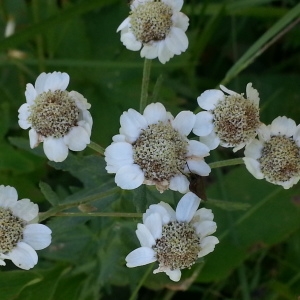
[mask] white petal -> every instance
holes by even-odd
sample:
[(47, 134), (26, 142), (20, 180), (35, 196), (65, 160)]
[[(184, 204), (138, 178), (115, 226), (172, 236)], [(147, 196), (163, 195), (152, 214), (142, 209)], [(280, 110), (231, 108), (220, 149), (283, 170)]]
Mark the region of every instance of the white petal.
[(264, 148), (263, 143), (261, 141), (254, 139), (251, 143), (246, 146), (244, 153), (245, 157), (249, 157), (254, 159), (258, 159), (260, 158), (262, 153), (262, 149)]
[[(5, 261), (1, 259), (1, 257), (0, 258), (0, 266), (5, 266), (7, 264), (4, 262)], [(1, 256), (1, 254), (0, 255)]]
[(197, 210), (194, 216), (193, 221), (198, 222), (208, 220), (208, 221), (212, 221), (214, 218), (214, 214), (213, 214), (211, 209), (202, 208)]
[(127, 189), (129, 190), (134, 189), (138, 187), (143, 183), (144, 179), (144, 174), (140, 167), (135, 164), (131, 164), (133, 165), (129, 165), (121, 167), (117, 172), (115, 177), (115, 181), (117, 185), (123, 189)]
[(212, 113), (205, 111), (203, 111), (196, 114), (196, 118), (193, 130), (193, 133), (198, 136), (206, 136), (212, 132), (214, 128), (213, 119), (213, 114), (210, 114)]
[(271, 124), (271, 135), (284, 135), (288, 137), (293, 136), (296, 131), (296, 125), (295, 121), (291, 119), (284, 116), (282, 117), (277, 117)]
[(152, 235), (154, 239), (158, 239), (161, 238), (162, 230), (162, 219), (159, 213), (153, 213), (146, 217), (144, 221), (144, 225), (148, 228)]
[(123, 33), (122, 31), (121, 34), (121, 41), (125, 47), (129, 50), (133, 51), (137, 51), (141, 49), (142, 45), (142, 43), (136, 39), (135, 35), (130, 31)]
[(252, 87), (252, 83), (248, 83), (246, 87), (246, 92), (247, 98), (253, 102), (256, 107), (260, 106), (259, 105), (259, 102), (260, 100), (258, 91)]
[(45, 138), (43, 145), (44, 150), (45, 154), (49, 160), (57, 162), (61, 162), (65, 160), (67, 158), (68, 154), (68, 148), (66, 144), (65, 143), (63, 138), (59, 138), (47, 137), (49, 138)]
[(271, 137), (270, 126), (266, 126), (265, 124), (261, 124), (258, 129), (257, 131), (258, 133), (259, 139), (262, 141), (269, 141)]
[(38, 95), (39, 94), (40, 94), (46, 91), (45, 89), (44, 91), (44, 85), (47, 78), (48, 77), (46, 73), (44, 72), (40, 74), (37, 78), (35, 82), (35, 89)]
[(116, 32), (120, 32), (119, 31), (124, 29), (124, 28), (129, 26), (130, 24), (130, 18), (128, 17), (118, 26), (120, 27), (118, 27)]
[(138, 224), (136, 232), (137, 238), (138, 238), (140, 243), (142, 247), (147, 247), (151, 248), (156, 243), (155, 240), (152, 235), (148, 228), (143, 224)]
[(239, 95), (239, 94), (233, 91), (226, 88), (225, 86), (221, 85), (220, 84), (220, 89), (224, 92), (225, 92), (230, 95)]
[(219, 101), (223, 101), (225, 98), (225, 96), (223, 92), (219, 90), (207, 90), (201, 94), (197, 99), (198, 105), (202, 108), (206, 110), (212, 110), (215, 108)]
[(183, 196), (179, 202), (176, 209), (176, 217), (177, 221), (182, 222), (190, 222), (192, 219), (199, 206), (200, 202), (200, 198), (197, 197), (194, 193), (190, 192), (189, 192)]
[(248, 157), (244, 157), (243, 159), (246, 167), (249, 172), (257, 179), (263, 179), (264, 177), (264, 176), (260, 169), (260, 163), (256, 160)]
[(183, 0), (162, 0), (162, 2), (171, 7), (173, 7), (171, 8), (175, 11), (180, 11), (183, 5)]
[(112, 137), (113, 142), (117, 143), (118, 142), (126, 142), (126, 137), (124, 135), (120, 134), (116, 135)]
[(44, 84), (44, 91), (48, 91), (49, 90), (53, 91), (58, 90), (65, 90), (69, 83), (69, 75), (66, 73), (56, 72), (52, 72), (54, 73), (47, 73), (47, 77)]
[(201, 176), (208, 176), (211, 171), (211, 169), (208, 164), (206, 164), (203, 160), (199, 161), (194, 160), (190, 159), (187, 160), (188, 168), (185, 169), (186, 172), (191, 172), (197, 174)]
[(206, 136), (200, 136), (200, 142), (201, 142), (208, 146), (210, 150), (214, 150), (215, 149), (219, 146), (220, 142), (220, 140), (219, 138), (214, 131), (213, 129), (211, 132), (211, 133)]
[(170, 51), (165, 42), (166, 41), (161, 41), (156, 43), (158, 43), (158, 58), (161, 63), (164, 64), (168, 61), (174, 56), (174, 53), (171, 51)]
[(144, 117), (134, 109), (129, 109), (128, 111), (123, 113), (120, 118), (120, 122), (121, 126), (120, 133), (125, 135), (130, 141), (130, 142), (134, 142), (139, 137), (141, 130), (146, 128), (147, 127), (147, 123)]
[(37, 93), (35, 89), (32, 84), (28, 83), (30, 84), (26, 84), (26, 88), (25, 95), (27, 103), (27, 104), (32, 105), (37, 96)]
[(174, 190), (172, 191), (177, 191), (181, 193), (187, 193), (189, 190), (189, 185), (190, 183), (186, 176), (182, 174), (181, 174), (173, 176), (170, 180), (169, 189)]
[(171, 120), (172, 126), (175, 130), (176, 130), (181, 134), (186, 136), (189, 135), (193, 128), (195, 123), (196, 116), (190, 111), (181, 111), (175, 118), (172, 122)]
[(202, 143), (198, 141), (194, 140), (189, 140), (188, 146), (188, 150), (187, 157), (198, 160), (197, 159), (205, 157), (209, 155), (209, 151), (210, 151), (209, 147)]
[(165, 122), (168, 120), (168, 116), (165, 107), (160, 103), (152, 103), (148, 105), (147, 105), (143, 113), (143, 115), (146, 120), (148, 125), (155, 124), (159, 122), (159, 121), (164, 122)]
[(172, 207), (167, 203), (161, 201), (159, 204), (160, 205), (164, 207), (167, 211), (170, 218), (170, 221), (176, 221), (176, 213)]
[(144, 57), (148, 59), (153, 59), (157, 57), (158, 57), (159, 45), (159, 43), (155, 42), (154, 42), (150, 44), (145, 44), (142, 49), (140, 54), (142, 58), (143, 57)]
[(32, 268), (37, 264), (38, 258), (37, 254), (33, 248), (27, 244), (22, 242), (18, 242), (17, 246), (10, 252), (8, 254), (9, 257), (16, 266), (22, 269), (28, 270)]
[(29, 136), (30, 146), (32, 149), (38, 146), (38, 145), (41, 141), (39, 139), (40, 136), (34, 129), (30, 129), (29, 132)]
[(212, 234), (216, 231), (217, 227), (216, 223), (212, 221), (208, 220), (203, 220), (205, 221), (200, 222), (197, 224), (196, 225), (196, 230), (197, 234), (199, 234), (201, 238)]
[(75, 91), (72, 91), (67, 94), (75, 101), (77, 107), (82, 111), (86, 111), (86, 110), (91, 108), (91, 105), (83, 95)]
[(213, 251), (215, 247), (215, 245), (219, 243), (219, 241), (216, 237), (212, 236), (208, 236), (203, 239), (202, 239), (200, 243), (201, 249), (201, 250), (198, 254), (198, 256), (199, 258), (204, 256)]
[(0, 207), (7, 208), (12, 207), (16, 204), (18, 199), (18, 195), (16, 190), (14, 187), (1, 185), (0, 188)]
[(105, 160), (107, 164), (106, 170), (110, 173), (115, 173), (122, 167), (127, 165), (131, 165), (134, 163), (133, 156), (133, 152), (132, 145), (128, 143), (124, 142), (116, 142), (107, 147), (104, 153), (105, 157)]
[(186, 50), (188, 47), (188, 39), (185, 33), (182, 29), (174, 27), (172, 27), (170, 32), (167, 37), (166, 36), (165, 42), (167, 46), (170, 51), (171, 52), (178, 55), (182, 52), (186, 51)]
[(70, 150), (75, 151), (81, 151), (85, 149), (86, 147), (90, 142), (90, 136), (87, 131), (83, 128), (79, 126), (75, 126), (77, 127), (73, 127), (68, 133), (68, 134), (63, 137), (64, 142), (68, 147)]
[(51, 242), (51, 233), (52, 231), (46, 226), (42, 224), (27, 224), (23, 231), (23, 241), (30, 245), (33, 249), (38, 250), (44, 249), (45, 248), (49, 246)]
[[(234, 153), (243, 148), (246, 144), (247, 143), (242, 143), (240, 144), (232, 149), (232, 150)], [(231, 147), (233, 146), (228, 146)]]
[(155, 256), (156, 254), (154, 250), (150, 248), (146, 247), (142, 247), (138, 248), (128, 254), (125, 259), (127, 263), (126, 266), (130, 268), (140, 266), (142, 266), (156, 261), (156, 257)]
[(166, 224), (173, 220), (171, 220), (171, 218), (174, 214), (175, 216), (175, 211), (171, 208), (169, 204), (162, 202), (158, 203), (160, 204), (153, 204), (149, 206), (149, 207), (143, 215), (143, 220), (144, 224), (146, 220), (151, 214), (157, 213), (159, 214), (162, 221), (162, 224)]
[[(90, 141), (91, 132), (91, 128), (92, 128), (90, 124), (88, 124), (90, 123), (84, 120), (81, 120), (77, 122), (77, 127), (79, 127), (83, 128), (86, 132), (87, 136), (88, 135)], [(89, 113), (90, 112), (86, 111), (87, 112)]]
[(184, 13), (180, 12), (175, 12), (172, 17), (173, 25), (174, 27), (178, 27), (179, 28), (185, 32), (187, 29), (189, 25), (189, 19)]
[(29, 222), (36, 218), (38, 214), (39, 210), (38, 205), (32, 202), (28, 199), (22, 199), (18, 201), (17, 201), (15, 205), (11, 208), (13, 212), (14, 215), (26, 221), (27, 222)]
[(181, 273), (180, 269), (170, 270), (171, 269), (165, 271), (165, 272), (169, 277), (172, 281), (177, 282), (179, 281), (181, 277)]
[(177, 55), (180, 55), (182, 51), (182, 46), (181, 44), (176, 42), (176, 36), (175, 38), (172, 34), (172, 29), (169, 34), (167, 36), (165, 40), (165, 43), (167, 47), (169, 50), (170, 51)]
[(19, 114), (18, 116), (19, 120), (18, 122), (20, 127), (23, 129), (28, 129), (31, 125), (28, 121), (28, 117), (29, 117), (31, 113), (29, 109), (30, 106), (26, 103), (25, 103), (18, 109)]

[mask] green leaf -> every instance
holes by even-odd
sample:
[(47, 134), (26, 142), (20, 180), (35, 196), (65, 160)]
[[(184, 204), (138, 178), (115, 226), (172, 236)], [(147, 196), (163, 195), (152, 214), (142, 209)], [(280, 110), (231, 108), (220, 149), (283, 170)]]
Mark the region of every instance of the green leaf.
[(41, 281), (43, 277), (39, 275), (35, 272), (31, 271), (23, 271), (19, 270), (17, 271), (12, 271), (0, 272), (0, 284), (1, 296), (1, 300), (7, 300), (18, 299), (18, 296), (22, 290), (26, 288), (28, 286), (30, 287), (35, 284)]
[[(200, 281), (213, 281), (223, 279), (227, 276), (251, 254), (251, 249), (256, 249), (258, 244), (262, 247), (268, 247), (281, 242), (288, 238), (289, 235), (300, 228), (299, 217), (299, 209), (292, 200), (294, 196), (299, 194), (300, 187), (295, 187), (286, 191), (281, 187), (273, 185), (263, 180), (257, 180), (251, 176), (244, 167), (239, 167), (224, 176), (222, 184), (226, 189), (227, 198), (232, 200), (251, 205), (249, 209), (245, 211), (224, 211), (212, 206), (212, 209), (215, 216), (214, 219), (218, 227), (217, 231), (214, 235), (219, 238), (220, 242), (216, 247), (214, 252), (209, 254), (205, 258), (206, 263), (199, 278)], [(217, 183), (209, 187), (208, 194), (210, 197), (223, 198), (221, 190)], [(210, 206), (209, 201), (204, 204)]]
[(39, 299), (48, 300), (55, 300), (54, 296), (56, 289), (61, 277), (71, 269), (60, 266), (53, 267), (55, 268), (44, 270), (39, 272), (39, 275), (42, 276), (42, 280), (33, 285), (27, 287), (23, 290), (19, 296), (19, 299), (28, 300), (41, 300)]
[(53, 206), (54, 206), (58, 205), (60, 200), (58, 196), (48, 184), (44, 182), (40, 182), (39, 185), (40, 188), (47, 201)]
[(284, 30), (294, 19), (299, 18), (297, 19), (299, 22), (300, 8), (300, 3), (299, 3), (280, 19), (256, 41), (228, 71), (225, 76), (225, 77), (221, 82), (221, 84), (226, 84), (234, 78), (243, 70), (249, 65), (270, 46), (268, 44), (270, 40), (280, 34), (280, 32)]
[(0, 41), (0, 52), (7, 49), (16, 47), (21, 44), (33, 37), (37, 34), (45, 32), (50, 28), (60, 23), (66, 22), (69, 19), (71, 19), (76, 16), (87, 12), (96, 8), (100, 8), (104, 6), (115, 2), (117, 0), (108, 0), (104, 1), (92, 0), (84, 1), (76, 5), (71, 6), (71, 7), (64, 10), (58, 14), (45, 20), (33, 25), (28, 26), (27, 28), (20, 31), (9, 37), (5, 38)]

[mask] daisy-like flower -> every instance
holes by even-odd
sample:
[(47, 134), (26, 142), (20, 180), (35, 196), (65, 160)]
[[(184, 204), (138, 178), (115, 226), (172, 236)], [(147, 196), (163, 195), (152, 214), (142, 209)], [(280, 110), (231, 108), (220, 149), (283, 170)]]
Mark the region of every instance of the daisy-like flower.
[(274, 184), (283, 186), (283, 188), (288, 189), (298, 182), (300, 178), (300, 125), (296, 126), (294, 120), (284, 117), (278, 117), (268, 126), (262, 125), (258, 133), (259, 140), (255, 139), (250, 144), (246, 146), (243, 159), (248, 170), (255, 178), (260, 179), (264, 178), (269, 182)]
[(143, 115), (132, 108), (122, 114), (120, 120), (121, 125), (120, 134), (113, 137), (113, 143), (105, 149), (106, 170), (110, 173), (116, 173), (115, 180), (118, 186), (124, 189), (134, 189), (138, 187), (142, 184), (153, 185), (161, 192), (169, 188), (182, 193), (186, 193), (189, 188), (189, 182), (185, 174), (191, 172), (203, 176), (207, 176), (210, 172), (210, 167), (205, 163), (203, 158), (209, 154), (209, 148), (201, 142), (187, 139), (187, 135), (191, 132), (195, 121), (195, 115), (189, 111), (183, 111), (178, 114), (175, 119), (165, 108), (161, 103), (152, 103), (145, 108)]
[(220, 145), (224, 147), (233, 147), (233, 151), (235, 152), (247, 145), (256, 137), (258, 128), (261, 124), (259, 117), (259, 101), (260, 99), (257, 90), (252, 87), (252, 83), (248, 83), (246, 87), (246, 92), (247, 98), (245, 99), (243, 94), (239, 94), (226, 88), (221, 85), (220, 87), (222, 91), (218, 90), (208, 90), (202, 93), (197, 99), (199, 106), (206, 111), (201, 112), (196, 115), (196, 120), (193, 132), (200, 137), (200, 141), (204, 143), (212, 150), (216, 148)]
[(131, 9), (130, 16), (125, 19), (118, 28), (116, 32), (121, 31), (121, 40), (128, 50), (139, 51), (142, 47), (141, 56), (150, 59), (158, 58), (161, 63), (165, 63), (176, 54), (176, 56), (187, 50), (188, 44), (188, 40), (185, 31), (187, 30), (189, 23), (188, 17), (180, 11), (183, 5), (183, 0), (162, 0), (158, 1), (152, 0), (133, 0), (130, 6)]
[(215, 246), (219, 241), (215, 236), (211, 236), (216, 230), (217, 226), (213, 219), (214, 216), (211, 210), (203, 208), (197, 210), (201, 200), (191, 192), (189, 192), (182, 197), (177, 206), (175, 212), (168, 203), (160, 202), (159, 204), (151, 205), (143, 215), (143, 224), (138, 224), (136, 234), (140, 242), (141, 246), (130, 253), (126, 256), (127, 267), (133, 267), (145, 265), (156, 261), (160, 264), (153, 273), (165, 272), (173, 281), (179, 281), (181, 276), (181, 269), (189, 268), (200, 258), (206, 255), (214, 250)]
[(46, 226), (42, 224), (36, 224), (38, 220), (38, 205), (33, 203), (28, 199), (18, 200), (18, 195), (15, 188), (1, 185), (0, 188), (0, 265), (4, 266), (7, 264), (3, 261), (7, 259), (11, 260), (17, 267), (27, 270), (34, 267), (38, 261), (38, 257), (35, 250), (40, 250), (46, 248), (51, 242), (51, 230)]
[(43, 142), (44, 151), (48, 159), (57, 162), (64, 161), (68, 155), (68, 149), (75, 151), (82, 151), (90, 143), (90, 139), (92, 124), (92, 118), (88, 110), (91, 106), (83, 96), (75, 91), (68, 92), (66, 89), (69, 83), (69, 77), (68, 73), (55, 72), (51, 73), (41, 73), (36, 80), (35, 85), (27, 84), (25, 94), (27, 103), (23, 104), (19, 109), (19, 124), (21, 128), (26, 129), (31, 128), (29, 132), (30, 144), (31, 148), (37, 147), (40, 142)]

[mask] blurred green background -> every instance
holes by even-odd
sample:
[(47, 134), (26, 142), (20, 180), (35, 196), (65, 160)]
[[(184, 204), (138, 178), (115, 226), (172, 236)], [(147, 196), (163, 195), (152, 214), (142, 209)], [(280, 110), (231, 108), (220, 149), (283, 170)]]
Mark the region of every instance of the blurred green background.
[[(54, 217), (45, 222), (53, 230), (53, 242), (46, 250), (38, 251), (39, 263), (32, 271), (17, 270), (9, 261), (0, 271), (0, 299), (50, 300), (71, 299), (128, 299), (138, 292), (138, 299), (240, 299), (295, 300), (300, 294), (300, 194), (299, 184), (288, 190), (254, 179), (242, 165), (214, 170), (207, 180), (207, 194), (209, 198), (221, 201), (201, 204), (213, 210), (218, 227), (216, 235), (221, 240), (214, 252), (205, 257), (205, 261), (185, 270), (180, 283), (174, 283), (164, 274), (143, 276), (149, 271), (149, 266), (127, 269), (123, 258), (139, 245), (134, 232), (141, 218), (75, 217)], [(170, 191), (160, 194), (154, 189), (142, 187), (134, 191), (122, 191), (115, 187), (112, 175), (106, 174), (104, 159), (90, 149), (70, 155), (64, 163), (48, 163), (40, 146), (33, 150), (29, 148), (28, 131), (19, 129), (17, 109), (26, 101), (24, 95), (26, 83), (33, 83), (41, 72), (61, 71), (70, 74), (69, 91), (75, 90), (84, 95), (92, 105), (91, 112), (94, 122), (91, 140), (106, 148), (110, 143), (112, 136), (118, 133), (120, 113), (131, 108), (138, 109), (143, 65), (139, 52), (128, 51), (122, 44), (116, 29), (129, 13), (129, 4), (124, 0), (4, 0), (0, 2), (0, 30), (3, 34), (0, 43), (0, 110), (0, 184), (15, 186), (21, 198), (29, 198), (40, 205), (40, 212), (59, 206), (78, 212), (77, 205), (82, 199), (94, 199), (89, 208), (102, 212), (143, 212), (149, 204), (165, 200), (175, 207), (181, 195)], [(261, 121), (268, 124), (278, 116), (286, 116), (300, 123), (300, 4), (295, 0), (271, 1), (267, 0), (205, 1), (186, 0), (182, 11), (191, 19), (187, 33), (190, 45), (187, 51), (163, 65), (154, 59), (151, 72), (150, 95), (158, 78), (162, 82), (158, 97), (152, 100), (162, 102), (174, 115), (184, 109), (199, 111), (196, 99), (204, 90), (215, 88), (221, 83), (241, 94), (249, 81), (259, 91), (261, 100)], [(211, 162), (243, 156), (243, 151), (233, 154), (231, 150), (222, 148), (212, 152), (207, 161)], [(8, 20), (14, 20), (17, 28), (12, 36), (5, 38), (4, 33)]]

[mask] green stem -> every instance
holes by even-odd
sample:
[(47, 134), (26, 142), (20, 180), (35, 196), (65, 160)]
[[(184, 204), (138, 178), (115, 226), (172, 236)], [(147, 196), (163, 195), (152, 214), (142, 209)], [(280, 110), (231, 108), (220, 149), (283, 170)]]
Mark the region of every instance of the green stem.
[(143, 112), (147, 104), (148, 92), (149, 81), (150, 77), (151, 65), (152, 60), (148, 59), (145, 58), (143, 70), (143, 75), (141, 91), (140, 106), (140, 113), (144, 113)]
[(222, 167), (235, 165), (244, 164), (244, 162), (242, 158), (234, 158), (236, 159), (231, 159), (227, 160), (219, 161), (211, 163), (208, 165), (212, 168), (218, 168)]
[(98, 193), (81, 199), (80, 201), (64, 204), (63, 204), (53, 207), (47, 211), (43, 213), (40, 213), (39, 218), (39, 222), (41, 222), (51, 217), (56, 215), (62, 211), (71, 208), (79, 206), (81, 204), (92, 202), (100, 199), (105, 198), (118, 192), (119, 192), (119, 188), (115, 188), (108, 191), (102, 193)]
[(141, 218), (143, 214), (139, 213), (128, 213), (110, 212), (102, 212), (90, 213), (86, 212), (78, 213), (68, 212), (62, 213), (64, 212), (59, 212), (54, 215), (57, 217), (86, 217), (84, 216), (91, 217), (115, 217), (134, 218)]
[(144, 275), (139, 282), (135, 289), (131, 295), (130, 299), (128, 300), (135, 300), (138, 293), (138, 292), (148, 276), (152, 270), (153, 266), (153, 264), (150, 264), (150, 265), (147, 270), (144, 274)]
[(88, 143), (88, 147), (94, 150), (100, 154), (100, 155), (104, 156), (104, 153), (105, 149), (96, 143), (92, 141), (91, 140), (89, 145)]

